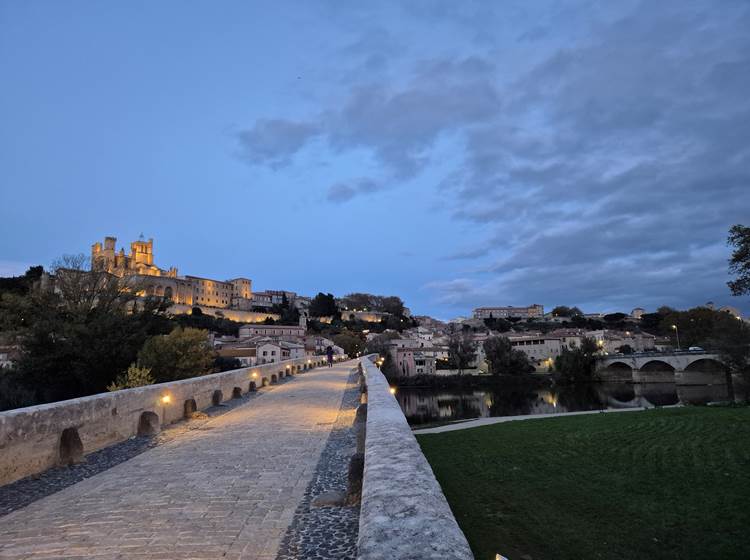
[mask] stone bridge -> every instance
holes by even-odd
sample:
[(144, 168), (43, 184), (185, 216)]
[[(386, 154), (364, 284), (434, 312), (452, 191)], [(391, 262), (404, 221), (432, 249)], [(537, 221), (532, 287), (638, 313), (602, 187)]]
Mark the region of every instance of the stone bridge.
[(692, 385), (721, 384), (726, 382), (725, 375), (725, 367), (717, 354), (703, 351), (677, 351), (669, 353), (648, 352), (642, 353), (609, 355), (598, 359), (596, 370), (602, 379), (614, 381), (629, 381), (637, 383), (650, 383), (669, 382), (681, 385)]
[(369, 359), (341, 361), (329, 369), (321, 357), (312, 357), (4, 412), (0, 414), (0, 560), (81, 558), (156, 559), (378, 559), (448, 558), (471, 560), (471, 551), (383, 375)]

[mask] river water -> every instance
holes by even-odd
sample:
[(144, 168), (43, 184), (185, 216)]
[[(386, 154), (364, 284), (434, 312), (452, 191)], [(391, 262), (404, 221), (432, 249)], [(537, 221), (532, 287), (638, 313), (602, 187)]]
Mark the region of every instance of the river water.
[(579, 386), (544, 388), (503, 387), (498, 386), (475, 388), (398, 387), (396, 397), (410, 425), (414, 426), (432, 423), (474, 418), (536, 414), (557, 414), (567, 412), (616, 408), (649, 407), (679, 404), (703, 404), (708, 402), (726, 400), (727, 394), (725, 385), (681, 386), (670, 383), (638, 384), (616, 383), (599, 383)]

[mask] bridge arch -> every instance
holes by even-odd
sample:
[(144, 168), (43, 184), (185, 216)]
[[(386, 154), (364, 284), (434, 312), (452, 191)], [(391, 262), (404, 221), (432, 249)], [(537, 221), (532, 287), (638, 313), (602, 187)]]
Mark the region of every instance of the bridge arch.
[(141, 413), (139, 419), (137, 433), (138, 436), (144, 436), (153, 435), (159, 432), (160, 426), (160, 421), (158, 416), (156, 413), (149, 411), (145, 411)]
[(233, 388), (232, 397), (233, 399), (237, 399), (242, 397), (242, 391), (240, 387), (235, 387)]
[(62, 465), (71, 465), (79, 462), (83, 460), (83, 445), (77, 429), (73, 427), (64, 429), (61, 435), (59, 445), (59, 463)]
[(215, 390), (212, 395), (212, 406), (216, 406), (220, 405), (223, 400), (223, 394), (221, 390)]
[(674, 372), (675, 368), (670, 364), (662, 360), (655, 359), (647, 362), (638, 369), (643, 372)]
[(723, 363), (717, 360), (710, 358), (701, 358), (692, 362), (687, 366), (685, 367), (685, 371), (708, 373), (725, 373), (725, 367)]
[(255, 381), (251, 381), (249, 382), (248, 391), (251, 392), (255, 392), (257, 389), (256, 383)]
[(271, 377), (271, 384), (273, 384), (277, 383), (278, 379), (276, 374), (272, 374)]
[(602, 371), (608, 373), (621, 373), (628, 374), (632, 373), (633, 369), (632, 367), (624, 362), (620, 361), (616, 361), (608, 364)]
[(185, 400), (183, 408), (183, 417), (187, 419), (191, 417), (197, 410), (197, 405), (195, 399), (191, 398)]

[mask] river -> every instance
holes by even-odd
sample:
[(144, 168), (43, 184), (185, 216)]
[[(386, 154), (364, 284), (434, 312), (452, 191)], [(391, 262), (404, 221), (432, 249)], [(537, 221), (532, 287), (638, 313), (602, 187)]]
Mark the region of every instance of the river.
[(613, 408), (651, 407), (681, 404), (704, 404), (708, 402), (726, 400), (727, 394), (725, 385), (680, 386), (670, 383), (638, 384), (616, 383), (598, 383), (575, 386), (544, 388), (533, 388), (493, 386), (477, 388), (398, 387), (396, 391), (396, 397), (410, 425), (415, 426), (426, 424), (474, 418), (536, 414), (557, 414), (567, 412)]

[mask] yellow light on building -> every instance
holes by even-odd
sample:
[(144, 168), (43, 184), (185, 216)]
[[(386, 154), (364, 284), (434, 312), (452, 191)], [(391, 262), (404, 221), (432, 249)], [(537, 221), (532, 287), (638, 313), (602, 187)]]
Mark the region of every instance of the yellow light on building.
[(171, 396), (169, 395), (163, 395), (161, 398), (161, 402), (164, 404), (169, 404), (171, 401)]
[(252, 374), (252, 378), (257, 378), (258, 376), (257, 372), (253, 372)]
[(390, 394), (395, 395), (396, 393), (396, 388), (394, 387), (390, 387), (389, 392), (390, 390)]

